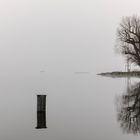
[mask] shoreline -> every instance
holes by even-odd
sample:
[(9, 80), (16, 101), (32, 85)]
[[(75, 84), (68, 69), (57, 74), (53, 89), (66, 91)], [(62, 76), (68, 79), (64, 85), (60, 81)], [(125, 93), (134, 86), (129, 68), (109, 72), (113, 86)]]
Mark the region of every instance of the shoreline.
[(115, 77), (113, 78), (117, 77), (115, 78), (120, 77), (136, 77), (140, 78), (140, 71), (133, 71), (127, 72), (117, 71), (113, 71), (115, 72), (110, 72), (100, 73), (96, 75), (111, 77)]

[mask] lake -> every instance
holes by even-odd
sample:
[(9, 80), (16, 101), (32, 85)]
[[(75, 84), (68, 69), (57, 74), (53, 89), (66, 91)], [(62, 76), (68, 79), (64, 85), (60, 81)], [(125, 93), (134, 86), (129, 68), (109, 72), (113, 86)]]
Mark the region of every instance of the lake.
[[(0, 122), (0, 140), (13, 140), (17, 139), (22, 140), (68, 140), (127, 140), (138, 140), (139, 138), (140, 129), (139, 122), (140, 124), (139, 113), (139, 96), (136, 96), (138, 102), (135, 102), (135, 95), (139, 95), (139, 78), (115, 78), (98, 76), (92, 73), (82, 73), (78, 74), (74, 73), (61, 74), (55, 73), (56, 74), (34, 73), (25, 75), (19, 74), (7, 76), (8, 75), (1, 75), (0, 86), (0, 115), (1, 113)], [(47, 94), (46, 101), (46, 124), (48, 128), (44, 129), (36, 129), (37, 121), (37, 94)], [(130, 99), (128, 101), (128, 95), (130, 95)], [(137, 105), (131, 107), (134, 103)], [(134, 107), (136, 108), (134, 111)]]

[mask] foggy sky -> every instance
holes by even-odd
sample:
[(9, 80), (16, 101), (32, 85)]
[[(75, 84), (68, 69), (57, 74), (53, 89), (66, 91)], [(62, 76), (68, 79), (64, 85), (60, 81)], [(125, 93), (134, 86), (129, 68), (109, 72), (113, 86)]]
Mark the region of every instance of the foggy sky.
[(123, 59), (118, 55), (116, 55), (114, 49), (116, 36), (116, 30), (123, 15), (124, 16), (130, 16), (134, 14), (139, 15), (140, 11), (139, 5), (140, 5), (139, 0), (122, 0), (124, 1), (118, 0), (119, 1), (113, 0), (95, 0), (46, 0), (11, 0), (13, 1), (5, 0), (1, 0), (0, 3), (0, 56), (1, 73), (5, 74), (15, 74), (19, 73), (19, 72), (23, 74), (36, 72), (44, 69), (51, 73), (62, 73), (67, 72), (72, 73), (76, 71), (88, 71), (94, 73), (105, 71), (120, 70), (124, 70)]

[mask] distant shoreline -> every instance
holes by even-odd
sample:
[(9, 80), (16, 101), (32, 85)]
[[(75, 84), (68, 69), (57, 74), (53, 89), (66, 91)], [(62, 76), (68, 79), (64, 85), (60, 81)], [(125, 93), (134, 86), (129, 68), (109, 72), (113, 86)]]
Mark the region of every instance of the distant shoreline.
[(134, 71), (126, 72), (117, 71), (113, 72), (108, 72), (96, 74), (98, 75), (110, 77), (115, 77), (113, 78), (117, 77), (115, 78), (120, 77), (139, 77), (140, 79), (140, 71)]
[(89, 74), (91, 72), (73, 72), (76, 74)]

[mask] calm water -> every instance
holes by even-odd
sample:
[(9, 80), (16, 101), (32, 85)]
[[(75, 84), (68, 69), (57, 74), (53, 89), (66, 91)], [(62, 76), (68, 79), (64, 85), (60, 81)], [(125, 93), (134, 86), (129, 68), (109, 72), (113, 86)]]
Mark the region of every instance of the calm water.
[[(134, 79), (121, 78), (115, 79), (107, 77), (96, 76), (95, 74), (89, 73), (77, 74), (73, 73), (65, 74), (52, 74), (48, 75), (44, 73), (40, 74), (33, 73), (28, 75), (23, 75), (1, 76), (0, 95), (0, 139), (3, 140), (46, 140), (105, 140), (103, 139), (110, 140), (135, 140), (139, 139), (140, 126), (140, 119), (134, 115), (139, 114), (138, 110), (140, 103), (136, 101), (136, 105), (132, 109), (132, 106), (135, 102), (136, 99), (139, 99), (139, 94), (140, 88), (139, 83), (139, 79)], [(36, 109), (37, 99), (36, 94), (47, 94), (47, 118), (46, 116), (47, 129), (35, 129), (36, 125)], [(133, 97), (128, 100), (128, 96), (137, 95), (137, 96)]]

